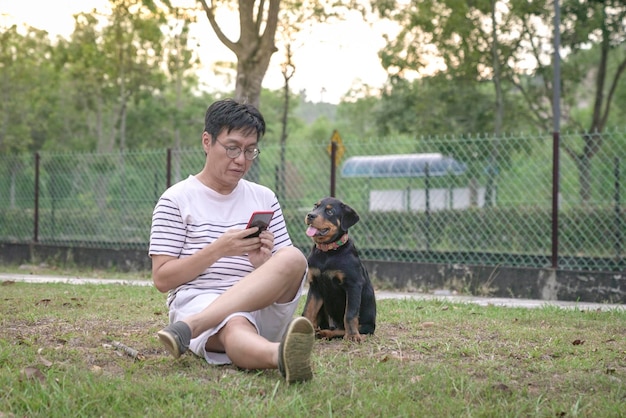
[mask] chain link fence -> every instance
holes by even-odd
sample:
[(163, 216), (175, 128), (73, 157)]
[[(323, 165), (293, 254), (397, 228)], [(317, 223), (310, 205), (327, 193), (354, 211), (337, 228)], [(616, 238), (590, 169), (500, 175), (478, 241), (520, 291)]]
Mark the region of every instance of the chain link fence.
[[(279, 196), (294, 244), (308, 253), (311, 243), (305, 233), (304, 216), (314, 203), (331, 192), (358, 211), (362, 219), (351, 231), (363, 258), (375, 260), (536, 267), (555, 266), (563, 270), (626, 271), (625, 251), (624, 188), (626, 181), (626, 132), (611, 132), (600, 135), (560, 134), (559, 195), (553, 200), (553, 135), (491, 137), (342, 139), (335, 132), (335, 148), (329, 142), (276, 144), (266, 139), (261, 144), (262, 153), (247, 176), (273, 189)], [(178, 150), (152, 150), (105, 154), (62, 154), (46, 153), (0, 157), (0, 243), (32, 243), (123, 249), (147, 249), (153, 205), (167, 186), (201, 170), (205, 156), (199, 148)], [(334, 150), (338, 163), (333, 170), (329, 154)]]

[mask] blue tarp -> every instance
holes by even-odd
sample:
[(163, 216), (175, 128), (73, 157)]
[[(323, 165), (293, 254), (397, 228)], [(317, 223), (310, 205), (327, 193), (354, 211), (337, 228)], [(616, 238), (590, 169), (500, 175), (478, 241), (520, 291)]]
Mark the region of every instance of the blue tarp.
[(464, 173), (467, 168), (465, 164), (454, 159), (438, 153), (426, 153), (422, 154), (409, 154), (389, 155), (367, 156), (357, 156), (348, 158), (343, 165), (341, 172), (343, 177), (424, 177), (428, 169), (429, 176), (459, 175)]

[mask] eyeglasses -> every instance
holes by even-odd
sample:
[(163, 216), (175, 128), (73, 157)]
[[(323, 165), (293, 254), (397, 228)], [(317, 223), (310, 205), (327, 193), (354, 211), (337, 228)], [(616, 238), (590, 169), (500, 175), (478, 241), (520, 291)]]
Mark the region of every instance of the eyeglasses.
[(256, 148), (248, 148), (244, 150), (242, 148), (235, 146), (227, 146), (223, 144), (217, 139), (215, 140), (225, 149), (227, 157), (232, 158), (230, 159), (235, 159), (240, 156), (243, 151), (246, 160), (251, 161), (258, 157), (260, 150)]

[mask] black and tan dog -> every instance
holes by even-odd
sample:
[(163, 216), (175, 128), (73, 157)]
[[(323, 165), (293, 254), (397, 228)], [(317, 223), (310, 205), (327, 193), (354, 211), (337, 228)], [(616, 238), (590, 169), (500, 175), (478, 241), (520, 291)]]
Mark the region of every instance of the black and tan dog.
[(359, 342), (364, 339), (364, 334), (373, 334), (375, 330), (376, 312), (376, 303), (374, 291), (367, 271), (360, 259), (355, 245), (348, 237), (348, 229), (359, 221), (359, 216), (352, 208), (335, 198), (327, 197), (315, 204), (313, 210), (306, 215), (305, 222), (308, 227), (306, 232), (312, 239), (315, 244), (308, 257), (309, 270), (308, 275), (309, 290), (303, 313), (313, 324), (318, 337), (329, 339), (339, 337)]

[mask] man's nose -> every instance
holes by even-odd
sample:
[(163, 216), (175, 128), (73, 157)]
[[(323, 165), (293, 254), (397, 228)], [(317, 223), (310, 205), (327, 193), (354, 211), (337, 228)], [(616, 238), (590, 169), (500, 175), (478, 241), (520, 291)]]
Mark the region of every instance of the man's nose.
[(240, 164), (245, 164), (246, 160), (247, 161), (245, 157), (245, 152), (241, 152), (236, 158), (233, 158)]

